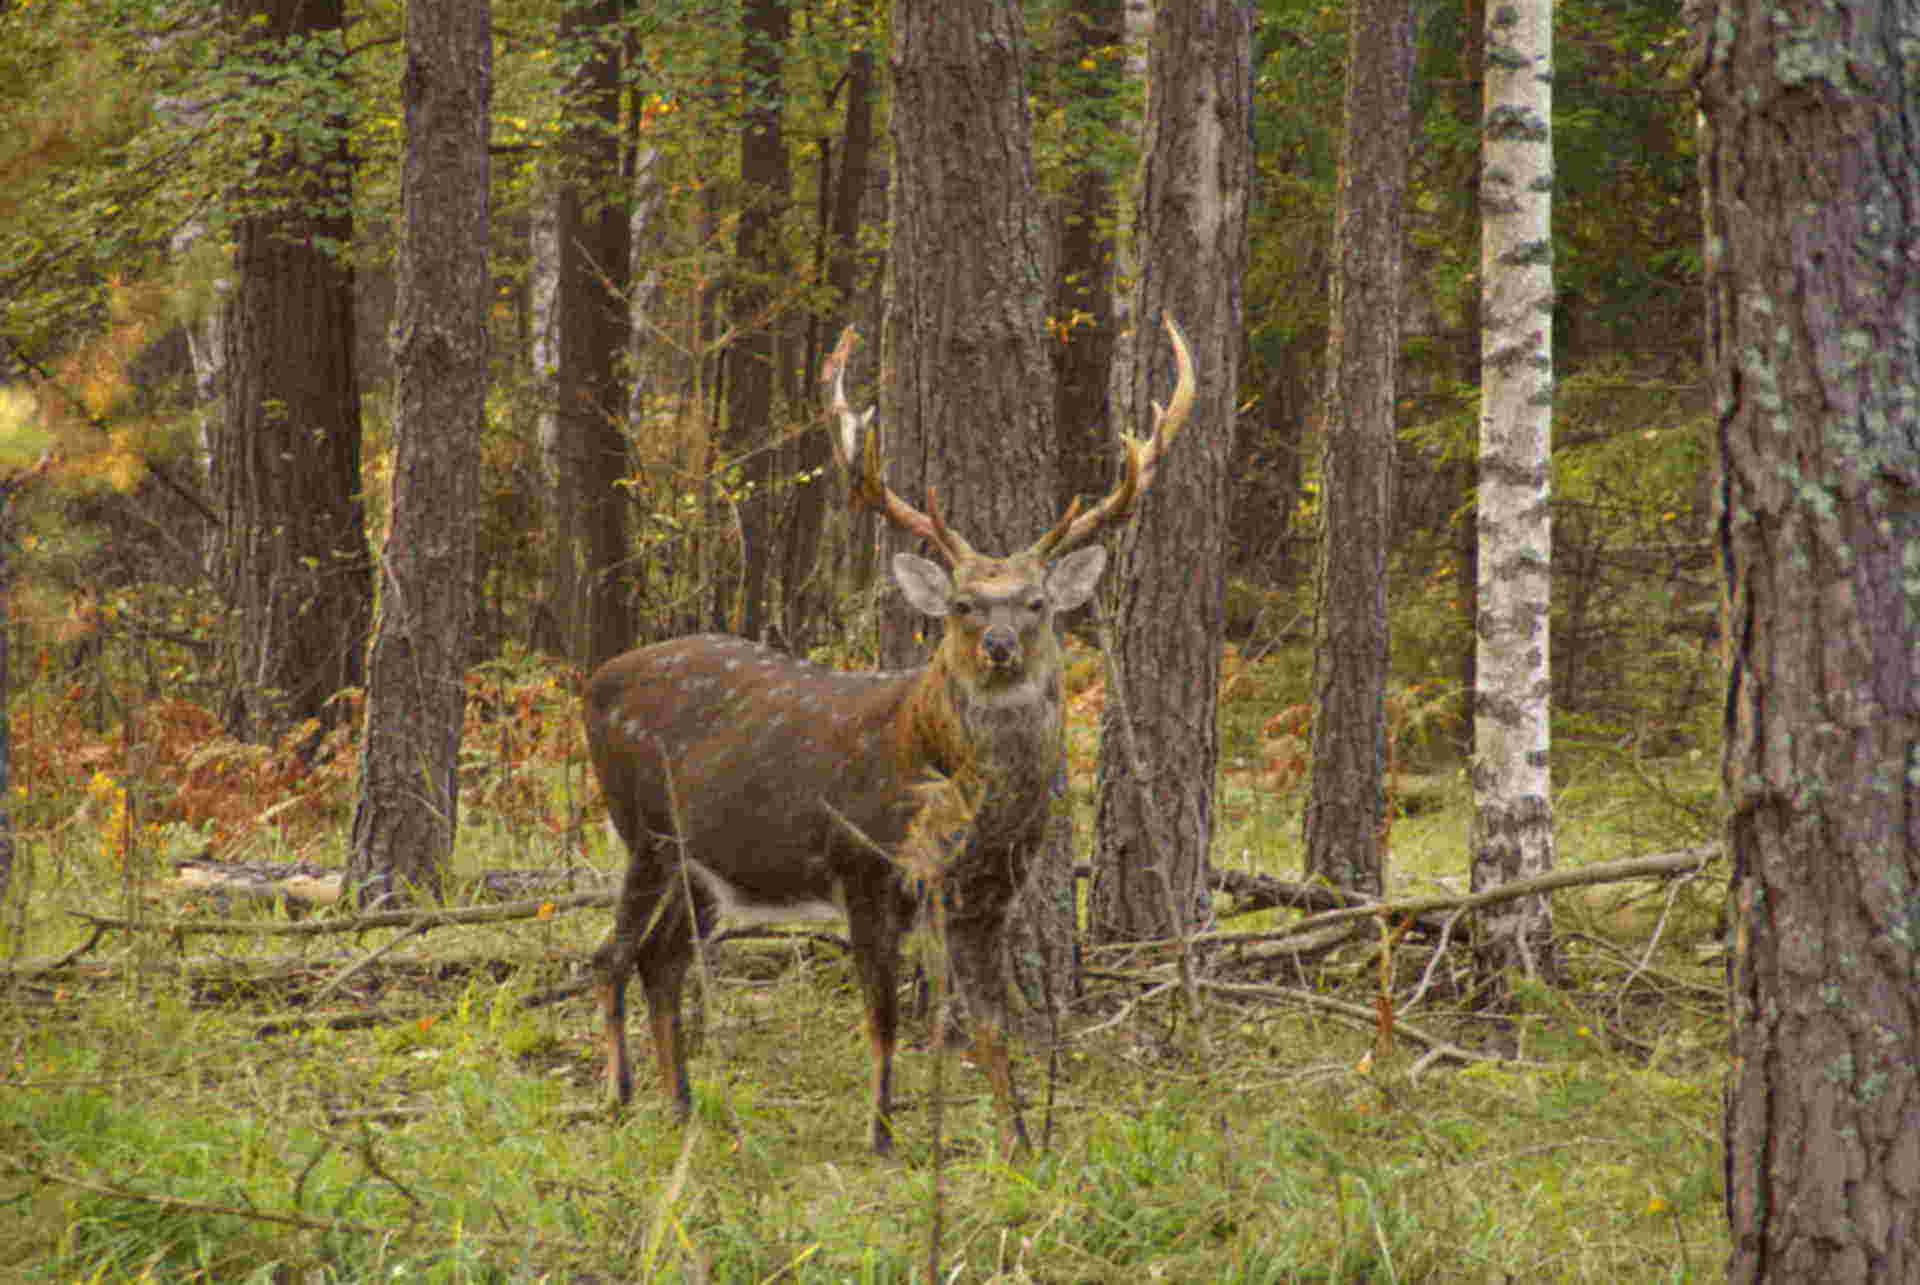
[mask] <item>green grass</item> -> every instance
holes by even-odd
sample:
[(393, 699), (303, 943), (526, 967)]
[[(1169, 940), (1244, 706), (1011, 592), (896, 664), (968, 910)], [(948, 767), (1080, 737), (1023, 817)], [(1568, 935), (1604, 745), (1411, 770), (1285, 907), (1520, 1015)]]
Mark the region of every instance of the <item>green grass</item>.
[[(297, 1007), (302, 989), (381, 941), (313, 944), (308, 974), (209, 1000), (151, 944), (84, 970), (17, 986), (0, 1001), (0, 1278), (27, 1281), (924, 1280), (934, 1181), (926, 1107), (931, 1054), (914, 1047), (901, 1054), (901, 1159), (877, 1163), (863, 1149), (865, 1050), (849, 968), (833, 951), (791, 944), (735, 943), (717, 951), (714, 989), (701, 1005), (694, 1127), (681, 1131), (649, 1092), (619, 1120), (599, 1109), (597, 1020), (584, 999), (527, 1010), (526, 992), (561, 980), (604, 928), (604, 914), (436, 933), (383, 959), (383, 990), (360, 1001), (432, 1015), (371, 1028), (258, 1034), (259, 1017)], [(1021, 1281), (1633, 1281), (1718, 1279), (1725, 1252), (1716, 1133), (1724, 1032), (1713, 1004), (1660, 993), (1656, 978), (1687, 973), (1686, 945), (1665, 945), (1629, 986), (1634, 942), (1618, 957), (1574, 942), (1571, 988), (1526, 993), (1517, 1038), (1530, 1067), (1438, 1067), (1408, 1078), (1418, 1048), (1405, 1041), (1362, 1072), (1369, 1034), (1294, 1006), (1216, 1001), (1194, 1016), (1169, 997), (1141, 1004), (1124, 1021), (1067, 1043), (1053, 1084), (1042, 1058), (1021, 1063), (1033, 1124), (1052, 1141), (1028, 1161), (1001, 1162), (985, 1083), (963, 1062), (951, 1068), (941, 1279)], [(1473, 1044), (1473, 1020), (1429, 1005), (1405, 1018)], [(1072, 1025), (1086, 1030), (1127, 992), (1097, 985)], [(237, 961), (284, 956), (286, 943), (222, 945)], [(1364, 966), (1329, 966), (1319, 984), (1339, 989)], [(82, 896), (43, 888), (50, 905)]]
[[(1472, 1049), (1516, 1048), (1526, 1064), (1415, 1065), (1423, 1049), (1406, 1035), (1369, 1059), (1374, 1033), (1292, 999), (1211, 994), (1197, 1014), (1173, 990), (1142, 1000), (1142, 979), (1096, 978), (1067, 1020), (1055, 1069), (1036, 1047), (1017, 1066), (1042, 1150), (1013, 1164), (1000, 1160), (984, 1078), (959, 1059), (948, 1068), (947, 1162), (936, 1178), (930, 1129), (931, 1054), (914, 1042), (899, 1056), (899, 1158), (878, 1163), (864, 1150), (867, 1055), (852, 971), (838, 951), (805, 942), (733, 942), (715, 951), (711, 993), (689, 986), (697, 1119), (678, 1128), (648, 1084), (619, 1118), (600, 1107), (598, 1018), (585, 996), (528, 1008), (526, 996), (571, 980), (608, 926), (606, 911), (438, 931), (400, 945), (325, 1001), (326, 1013), (377, 1010), (393, 1020), (352, 1030), (287, 1026), (340, 971), (391, 940), (391, 931), (301, 939), (112, 934), (62, 972), (0, 979), (0, 1281), (923, 1281), (937, 1201), (941, 1281), (1716, 1281), (1727, 1254), (1717, 1137), (1726, 1032), (1715, 947), (1723, 879), (1571, 889), (1555, 898), (1569, 976), (1563, 989), (1520, 987), (1521, 1010), (1500, 1037), (1458, 1003), (1457, 964), (1442, 960), (1422, 1003), (1396, 1018)], [(1643, 760), (1576, 728), (1556, 748), (1558, 860), (1578, 864), (1695, 844), (1712, 833), (1713, 762), (1696, 751)], [(1299, 869), (1300, 797), (1261, 783), (1263, 722), (1300, 695), (1298, 657), (1280, 657), (1236, 682), (1224, 722), (1217, 862), (1290, 877)], [(125, 913), (147, 905), (97, 825), (52, 820), (27, 836), (1, 921), (15, 961), (72, 950), (88, 932), (67, 910)], [(1390, 837), (1395, 891), (1462, 888), (1470, 798), (1456, 760), (1422, 745)], [(1217, 953), (1208, 975), (1372, 1004), (1378, 969), (1371, 936), (1308, 968)], [(551, 838), (474, 806), (456, 859), (462, 870), (553, 861)], [(1400, 1004), (1427, 973), (1428, 947), (1414, 943), (1392, 959)], [(195, 851), (199, 836), (154, 834), (141, 861), (158, 870), (161, 843)], [(1074, 729), (1078, 802), (1086, 806), (1088, 731)], [(606, 870), (619, 864), (595, 825), (583, 856)], [(542, 787), (571, 800), (580, 772), (569, 765)], [(636, 1066), (650, 1070), (644, 1022), (631, 1023)], [(1271, 910), (1220, 927), (1271, 927), (1287, 917)]]

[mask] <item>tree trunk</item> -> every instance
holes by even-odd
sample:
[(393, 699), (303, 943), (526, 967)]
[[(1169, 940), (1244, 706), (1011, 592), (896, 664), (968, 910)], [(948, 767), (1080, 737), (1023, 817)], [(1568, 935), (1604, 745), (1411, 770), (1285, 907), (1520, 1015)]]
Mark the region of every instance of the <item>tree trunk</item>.
[[(1053, 400), (1043, 326), (1049, 274), (1046, 233), (1031, 160), (1022, 11), (1016, 0), (900, 0), (894, 10), (892, 135), (895, 164), (879, 423), (896, 469), (891, 485), (917, 502), (933, 486), (950, 525), (979, 548), (1005, 552), (1028, 545), (1055, 522)], [(1046, 1004), (1076, 986), (1070, 819), (1062, 805), (1007, 931), (1011, 972), (1028, 1005)], [(882, 641), (889, 664), (919, 658), (901, 612), (884, 612), (895, 624)]]
[(379, 617), (368, 659), (366, 722), (346, 878), (368, 898), (405, 891), (439, 892), (457, 831), (457, 757), (462, 726), (467, 633), (473, 611), (480, 444), (488, 376), (488, 134), (491, 82), (490, 0), (414, 0), (406, 10), (406, 66), (401, 85), (406, 129), (402, 169), (402, 221), (393, 352), (396, 371), (396, 441), (390, 529), (382, 549)]
[(617, 36), (622, 0), (585, 0), (562, 6), (559, 22), (560, 43), (591, 47), (569, 87), (560, 173), (553, 197), (555, 283), (552, 313), (552, 433), (543, 438), (548, 472), (550, 553), (547, 595), (567, 654), (589, 672), (631, 645), (633, 624), (626, 566), (625, 492), (616, 484), (630, 472), (624, 426), (625, 396), (619, 362), (628, 341), (626, 293), (630, 274), (631, 227), (619, 193), (621, 44)]
[[(1478, 501), (1478, 601), (1473, 783), (1476, 804), (1471, 836), (1472, 886), (1477, 891), (1546, 873), (1553, 865), (1549, 719), (1550, 681), (1548, 638), (1551, 556), (1549, 498), (1552, 397), (1551, 132), (1552, 0), (1515, 0), (1487, 7), (1482, 174), (1482, 411)], [(1518, 900), (1480, 918), (1475, 957), (1483, 985), (1500, 991), (1509, 973), (1554, 976), (1551, 907), (1545, 896)]]
[[(270, 742), (306, 719), (330, 720), (328, 702), (335, 693), (360, 684), (372, 593), (360, 474), (361, 406), (355, 371), (354, 277), (345, 255), (353, 237), (347, 121), (335, 115), (262, 141), (258, 176), (243, 197), (250, 212), (236, 221), (233, 285), (225, 326), (226, 406), (211, 459), (211, 484), (222, 520), (214, 556), (216, 576), (234, 616), (224, 720), (237, 736)], [(262, 57), (271, 58), (274, 45), (294, 41), (338, 44), (344, 16), (341, 0), (237, 0), (232, 9)]]
[(1345, 115), (1335, 236), (1322, 475), (1324, 501), (1315, 629), (1310, 800), (1305, 811), (1305, 874), (1339, 888), (1379, 896), (1384, 889), (1384, 779), (1388, 735), (1384, 707), (1390, 637), (1385, 589), (1394, 473), (1403, 215), (1409, 149), (1412, 18), (1409, 0), (1356, 0), (1350, 10)]
[(1122, 536), (1105, 584), (1114, 603), (1115, 662), (1125, 702), (1110, 694), (1103, 714), (1090, 929), (1100, 941), (1171, 936), (1196, 928), (1208, 914), (1207, 858), (1213, 835), (1220, 649), (1223, 641), (1228, 469), (1235, 429), (1250, 170), (1251, 36), (1249, 8), (1238, 0), (1182, 0), (1155, 8), (1141, 189), (1132, 240), (1138, 261), (1132, 305), (1134, 329), (1121, 337), (1115, 364), (1133, 376), (1115, 399), (1114, 423), (1140, 435), (1150, 427), (1149, 390), (1171, 388), (1172, 361), (1160, 322), (1172, 315), (1191, 337), (1199, 389), (1189, 422)]
[(779, 450), (772, 443), (780, 347), (777, 320), (783, 264), (779, 233), (792, 188), (782, 117), (784, 102), (783, 60), (790, 24), (786, 0), (748, 0), (740, 13), (743, 73), (740, 152), (743, 209), (738, 220), (733, 282), (729, 296), (734, 339), (727, 353), (727, 424), (724, 441), (730, 458), (740, 462), (740, 481), (734, 498), (741, 541), (737, 632), (756, 639), (765, 638), (769, 625), (769, 578), (774, 567)]
[(1735, 913), (1732, 1058), (1725, 1123), (1730, 1282), (1844, 1284), (1920, 1280), (1920, 754), (1920, 441), (1911, 382), (1920, 365), (1920, 312), (1911, 251), (1920, 238), (1920, 163), (1912, 127), (1920, 108), (1912, 51), (1916, 8), (1846, 0), (1819, 8), (1718, 0), (1697, 11), (1707, 220), (1708, 348), (1715, 390), (1722, 494), (1718, 533), (1726, 574), (1730, 663), (1723, 767)]

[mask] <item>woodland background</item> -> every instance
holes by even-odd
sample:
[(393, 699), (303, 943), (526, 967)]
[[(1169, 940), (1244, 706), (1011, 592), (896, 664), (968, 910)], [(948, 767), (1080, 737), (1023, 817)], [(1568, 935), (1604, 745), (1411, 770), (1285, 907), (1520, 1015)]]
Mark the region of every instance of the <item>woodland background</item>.
[[(376, 966), (296, 924), (185, 955), (138, 931), (92, 974), (44, 966), (99, 939), (80, 911), (125, 923), (175, 911), (150, 899), (183, 859), (279, 864), (316, 879), (340, 867), (352, 800), (369, 586), (394, 469), (391, 327), (400, 157), (401, 7), (348, 3), (317, 34), (263, 41), (298, 5), (7, 3), (0, 14), (0, 461), (17, 479), (8, 514), (12, 846), (0, 921), (25, 997), (8, 1018), (18, 1083), (50, 1086), (1, 1122), (25, 1158), (0, 1193), (34, 1215), (11, 1260), (69, 1274), (350, 1279), (397, 1270), (452, 1278), (908, 1276), (941, 1170), (846, 1180), (858, 1072), (841, 961), (785, 939), (728, 956), (708, 997), (702, 1117), (684, 1149), (661, 1115), (614, 1134), (575, 1115), (596, 1093), (586, 1005), (558, 1001), (602, 921), (551, 910), (500, 928), (401, 929)], [(817, 369), (844, 323), (877, 337), (888, 243), (887, 5), (743, 3), (494, 4), (490, 340), (455, 866), (459, 887), (500, 866), (574, 871), (589, 888), (620, 864), (598, 835), (574, 699), (583, 672), (621, 648), (698, 629), (742, 631), (842, 665), (910, 659), (918, 644), (875, 591), (873, 533), (842, 515), (817, 412)], [(1155, 1263), (1187, 1278), (1691, 1277), (1724, 1252), (1713, 1124), (1725, 1029), (1718, 994), (1719, 883), (1709, 876), (1567, 905), (1569, 988), (1521, 990), (1516, 1061), (1472, 1056), (1443, 1099), (1369, 1077), (1373, 983), (1398, 975), (1404, 1012), (1440, 1005), (1429, 1051), (1480, 1028), (1444, 1003), (1446, 942), (1250, 956), (1219, 973), (1206, 1010), (1187, 1011), (1151, 956), (1089, 959), (1088, 1034), (1047, 1073), (1066, 1139), (1020, 1182), (978, 1151), (947, 1192), (959, 1260), (983, 1278), (1124, 1279)], [(1571, 864), (1685, 848), (1713, 838), (1721, 689), (1697, 162), (1680, 4), (1560, 4), (1555, 75), (1554, 768), (1562, 857)], [(1265, 0), (1255, 6), (1248, 253), (1228, 528), (1217, 866), (1271, 879), (1299, 873), (1331, 244), (1348, 10)], [(1391, 888), (1461, 891), (1474, 631), (1474, 453), (1479, 400), (1480, 5), (1418, 5), (1390, 577)], [(1140, 70), (1120, 3), (1040, 0), (1023, 6), (1063, 504), (1107, 486), (1122, 203), (1139, 161)], [(1074, 647), (1070, 757), (1083, 834), (1103, 673), (1090, 628)], [(582, 372), (554, 344), (569, 308), (607, 324), (609, 291), (625, 300), (605, 368)], [(1586, 1165), (1538, 1154), (1542, 1132), (1581, 1139)], [(567, 258), (592, 234), (627, 242), (622, 256)], [(825, 1029), (847, 1049), (794, 1066)], [(1254, 893), (1251, 933), (1286, 922)], [(310, 383), (273, 384), (289, 352)], [(137, 1086), (164, 1075), (174, 1111)]]

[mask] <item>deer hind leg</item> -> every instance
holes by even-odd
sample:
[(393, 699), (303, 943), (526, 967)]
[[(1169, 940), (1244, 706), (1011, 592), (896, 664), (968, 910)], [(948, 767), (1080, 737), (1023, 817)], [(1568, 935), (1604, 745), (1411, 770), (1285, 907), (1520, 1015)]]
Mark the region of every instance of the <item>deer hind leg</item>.
[(625, 1105), (632, 1096), (632, 1073), (626, 1038), (626, 985), (637, 968), (647, 1000), (655, 1052), (663, 1087), (682, 1119), (691, 1109), (691, 1096), (679, 1026), (679, 994), (693, 945), (684, 897), (655, 859), (659, 846), (643, 838), (648, 847), (635, 853), (627, 872), (612, 934), (595, 954), (596, 991), (605, 1033), (607, 1095), (612, 1102)]
[(848, 896), (848, 928), (863, 993), (872, 1058), (872, 1103), (870, 1142), (875, 1155), (889, 1156), (894, 1148), (891, 1121), (893, 1061), (897, 1043), (898, 1007), (897, 986), (900, 938), (904, 926), (891, 884)]

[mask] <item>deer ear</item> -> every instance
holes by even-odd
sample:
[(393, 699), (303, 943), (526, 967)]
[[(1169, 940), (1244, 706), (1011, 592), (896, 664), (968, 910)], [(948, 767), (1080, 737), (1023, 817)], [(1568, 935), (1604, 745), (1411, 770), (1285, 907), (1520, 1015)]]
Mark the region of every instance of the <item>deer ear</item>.
[(895, 578), (909, 602), (922, 613), (935, 617), (944, 617), (949, 614), (953, 585), (946, 571), (935, 563), (905, 552), (894, 555), (892, 564)]
[(1046, 570), (1046, 587), (1056, 610), (1067, 611), (1081, 606), (1091, 598), (1103, 571), (1107, 555), (1104, 546), (1095, 544), (1063, 556)]

